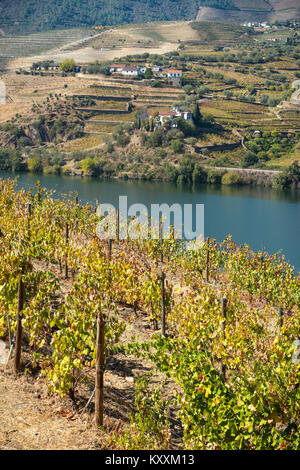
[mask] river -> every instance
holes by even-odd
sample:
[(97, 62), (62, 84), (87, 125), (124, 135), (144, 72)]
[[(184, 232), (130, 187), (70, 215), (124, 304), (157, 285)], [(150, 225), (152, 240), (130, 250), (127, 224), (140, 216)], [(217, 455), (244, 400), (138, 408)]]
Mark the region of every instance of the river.
[(231, 234), (234, 241), (241, 244), (248, 243), (254, 251), (265, 248), (270, 254), (282, 250), (287, 260), (294, 265), (296, 272), (300, 272), (300, 191), (280, 192), (265, 188), (213, 186), (205, 185), (196, 188), (180, 187), (173, 184), (165, 183), (118, 181), (103, 181), (96, 179), (88, 178), (53, 176), (39, 176), (25, 173), (14, 175), (0, 172), (0, 178), (18, 177), (18, 187), (32, 187), (39, 179), (42, 186), (48, 189), (54, 189), (58, 195), (77, 191), (81, 202), (98, 202), (113, 203), (117, 208), (119, 195), (128, 195), (128, 205), (138, 202), (150, 207), (151, 203), (184, 204), (204, 204), (205, 210), (205, 236), (215, 238), (219, 241), (223, 240), (227, 234)]

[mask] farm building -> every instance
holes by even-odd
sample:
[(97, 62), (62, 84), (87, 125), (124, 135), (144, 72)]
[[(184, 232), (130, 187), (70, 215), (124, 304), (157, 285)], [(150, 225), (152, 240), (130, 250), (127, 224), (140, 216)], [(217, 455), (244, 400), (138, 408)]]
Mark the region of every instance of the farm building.
[(182, 86), (182, 72), (181, 70), (169, 69), (165, 69), (164, 71), (167, 75), (168, 81), (169, 86), (180, 87)]
[(139, 67), (135, 66), (126, 66), (122, 71), (122, 75), (127, 76), (137, 76), (141, 74), (142, 73)]
[(112, 64), (110, 67), (110, 72), (112, 73), (116, 72), (121, 73), (126, 66), (125, 64)]
[[(157, 126), (164, 125), (167, 121), (172, 121), (176, 118), (181, 118), (187, 121), (192, 121), (193, 117), (191, 112), (181, 111), (177, 107), (173, 107), (171, 111), (165, 112), (160, 112), (158, 116)], [(171, 127), (177, 127), (177, 123), (173, 123)]]

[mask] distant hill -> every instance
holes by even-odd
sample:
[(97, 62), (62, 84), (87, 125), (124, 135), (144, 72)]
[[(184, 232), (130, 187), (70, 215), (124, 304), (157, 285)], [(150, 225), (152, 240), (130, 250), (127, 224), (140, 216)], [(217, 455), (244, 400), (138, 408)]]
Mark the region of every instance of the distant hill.
[(222, 0), (200, 0), (200, 8), (197, 17), (197, 21), (215, 21), (233, 23), (240, 23), (256, 21), (269, 21), (273, 22), (277, 20), (281, 21), (296, 18), (300, 18), (300, 4), (299, 0), (230, 0), (231, 5), (224, 6)]
[(182, 20), (202, 20), (237, 23), (248, 21), (261, 20), (291, 19), (300, 16), (300, 7), (299, 0), (12, 0), (0, 0), (0, 34), (22, 34), (57, 29), (80, 27), (87, 27), (99, 25), (114, 25), (126, 23), (137, 23), (153, 21)]
[(99, 25), (114, 25), (126, 23), (138, 23), (152, 21), (158, 21), (186, 19), (190, 20), (196, 18), (199, 7), (199, 0), (12, 0), (0, 0), (0, 27), (5, 33), (14, 34), (37, 32), (48, 30)]

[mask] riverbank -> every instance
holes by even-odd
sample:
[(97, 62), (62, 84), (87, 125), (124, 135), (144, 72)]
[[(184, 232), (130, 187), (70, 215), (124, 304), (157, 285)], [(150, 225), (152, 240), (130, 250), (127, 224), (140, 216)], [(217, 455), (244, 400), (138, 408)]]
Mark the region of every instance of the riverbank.
[(295, 266), (296, 271), (300, 271), (299, 235), (300, 231), (299, 206), (300, 202), (300, 192), (295, 190), (275, 190), (270, 187), (243, 185), (198, 184), (194, 185), (163, 182), (104, 179), (88, 177), (78, 177), (50, 175), (36, 175), (29, 173), (0, 173), (0, 178), (17, 178), (17, 188), (33, 188), (39, 179), (42, 186), (54, 192), (55, 198), (77, 192), (80, 201), (93, 204), (97, 201), (101, 202), (110, 203), (118, 207), (120, 195), (126, 195), (128, 199), (128, 206), (135, 203), (143, 203), (150, 209), (152, 204), (179, 204), (183, 209), (185, 204), (204, 204), (205, 212), (205, 236), (215, 238), (220, 242), (230, 233), (237, 242), (242, 244), (247, 243), (255, 250), (266, 248), (270, 254), (283, 249), (287, 259)]

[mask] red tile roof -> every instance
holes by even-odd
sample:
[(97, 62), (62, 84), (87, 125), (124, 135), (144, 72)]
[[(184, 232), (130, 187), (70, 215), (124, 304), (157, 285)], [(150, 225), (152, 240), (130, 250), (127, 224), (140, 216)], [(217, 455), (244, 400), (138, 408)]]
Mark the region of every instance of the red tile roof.
[(169, 111), (171, 112), (160, 112), (159, 115), (162, 116), (177, 116), (177, 113), (175, 112)]

